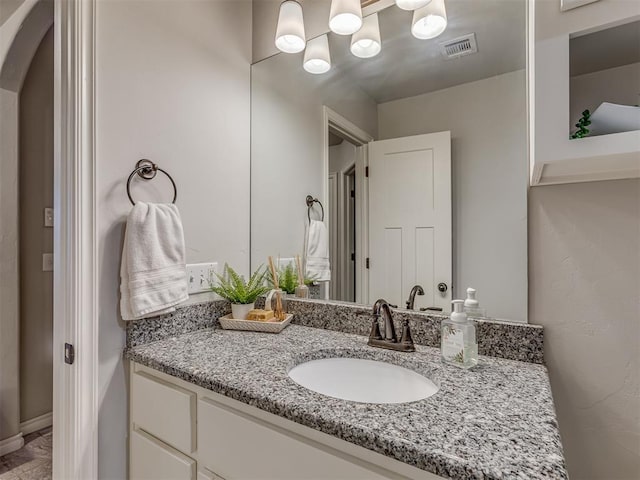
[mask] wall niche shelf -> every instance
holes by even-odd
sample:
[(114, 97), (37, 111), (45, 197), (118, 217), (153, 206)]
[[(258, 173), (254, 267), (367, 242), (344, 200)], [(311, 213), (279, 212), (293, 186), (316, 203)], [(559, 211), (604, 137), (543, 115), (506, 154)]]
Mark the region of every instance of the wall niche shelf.
[[(613, 104), (636, 108), (640, 100), (640, 19), (638, 15), (621, 16), (609, 19), (606, 25), (587, 24), (592, 18), (604, 19), (599, 15), (577, 17), (571, 10), (562, 14), (571, 17), (563, 24), (571, 26), (571, 31), (545, 31), (538, 26), (532, 48), (530, 52), (533, 66), (530, 108), (531, 161), (530, 182), (531, 186), (635, 178), (640, 178), (640, 129), (598, 135), (596, 121), (592, 135), (571, 140), (570, 135), (577, 130), (575, 126), (584, 110), (594, 111), (603, 104), (605, 110)], [(603, 8), (597, 3), (583, 8)], [(544, 18), (535, 18), (534, 23), (541, 22)]]

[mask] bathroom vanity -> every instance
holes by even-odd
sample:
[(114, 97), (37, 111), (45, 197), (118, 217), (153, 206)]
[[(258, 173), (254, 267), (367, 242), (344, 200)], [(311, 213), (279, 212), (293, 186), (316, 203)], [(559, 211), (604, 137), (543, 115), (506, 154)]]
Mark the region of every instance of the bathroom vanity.
[[(438, 349), (418, 344), (414, 353), (396, 352), (369, 347), (365, 336), (344, 332), (349, 328), (366, 329), (371, 318), (362, 318), (355, 306), (334, 305), (309, 301), (291, 303), (301, 311), (323, 311), (335, 306), (332, 317), (324, 317), (324, 328), (306, 327), (317, 319), (312, 313), (298, 314), (296, 322), (277, 335), (215, 329), (215, 318), (224, 313), (224, 306), (195, 305), (158, 319), (134, 322), (128, 330), (126, 358), (130, 360), (130, 478), (213, 479), (375, 479), (494, 478), (563, 479), (567, 476), (546, 368), (540, 364), (483, 356), (479, 366), (467, 372), (441, 363)], [(406, 368), (431, 380), (439, 389), (431, 397), (408, 403), (359, 403), (326, 396), (298, 385), (287, 374), (296, 365), (323, 358), (351, 358), (373, 360)], [(415, 314), (414, 322), (428, 325), (439, 320), (423, 314)], [(523, 336), (540, 334), (535, 326), (520, 325)], [(414, 329), (417, 343), (429, 338), (426, 330)], [(351, 309), (352, 317), (341, 310)], [(505, 333), (514, 326), (505, 325)]]

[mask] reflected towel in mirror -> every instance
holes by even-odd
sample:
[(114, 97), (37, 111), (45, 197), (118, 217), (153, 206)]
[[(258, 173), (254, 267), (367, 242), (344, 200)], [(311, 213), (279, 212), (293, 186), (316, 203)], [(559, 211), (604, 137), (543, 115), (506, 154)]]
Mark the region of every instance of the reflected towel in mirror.
[(311, 219), (306, 230), (305, 241), (305, 276), (316, 281), (331, 281), (331, 276), (329, 254), (328, 232), (325, 224), (321, 221)]

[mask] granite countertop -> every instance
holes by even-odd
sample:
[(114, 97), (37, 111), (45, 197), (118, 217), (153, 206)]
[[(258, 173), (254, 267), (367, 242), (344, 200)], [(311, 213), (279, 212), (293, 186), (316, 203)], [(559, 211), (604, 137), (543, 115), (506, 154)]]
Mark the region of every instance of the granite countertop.
[[(482, 356), (479, 366), (467, 371), (440, 363), (439, 349), (417, 346), (416, 353), (403, 353), (367, 347), (365, 337), (315, 328), (291, 325), (278, 335), (206, 329), (128, 348), (125, 352), (126, 358), (213, 391), (441, 476), (457, 479), (567, 479), (567, 475), (547, 371), (542, 365)], [(439, 385), (439, 391), (433, 396), (420, 401), (402, 404), (363, 404), (324, 396), (296, 384), (286, 373), (292, 367), (307, 360), (343, 356), (385, 361), (409, 368), (425, 375)]]

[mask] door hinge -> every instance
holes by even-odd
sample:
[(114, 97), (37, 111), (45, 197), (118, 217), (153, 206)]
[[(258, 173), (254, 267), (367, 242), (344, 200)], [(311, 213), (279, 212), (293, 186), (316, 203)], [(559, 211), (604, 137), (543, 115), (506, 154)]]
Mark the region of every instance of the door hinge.
[(351, 253), (351, 261), (355, 261), (355, 253)]
[(365, 261), (366, 270), (367, 269), (371, 268), (370, 267), (370, 260), (368, 256)]
[(351, 198), (355, 198), (355, 190), (351, 190), (350, 194)]
[(365, 167), (365, 177), (367, 177), (368, 179), (369, 175), (369, 167), (367, 167), (369, 166)]
[(65, 349), (64, 353), (65, 357), (65, 363), (71, 365), (74, 363), (75, 359), (75, 350), (73, 345), (68, 343), (65, 343)]

